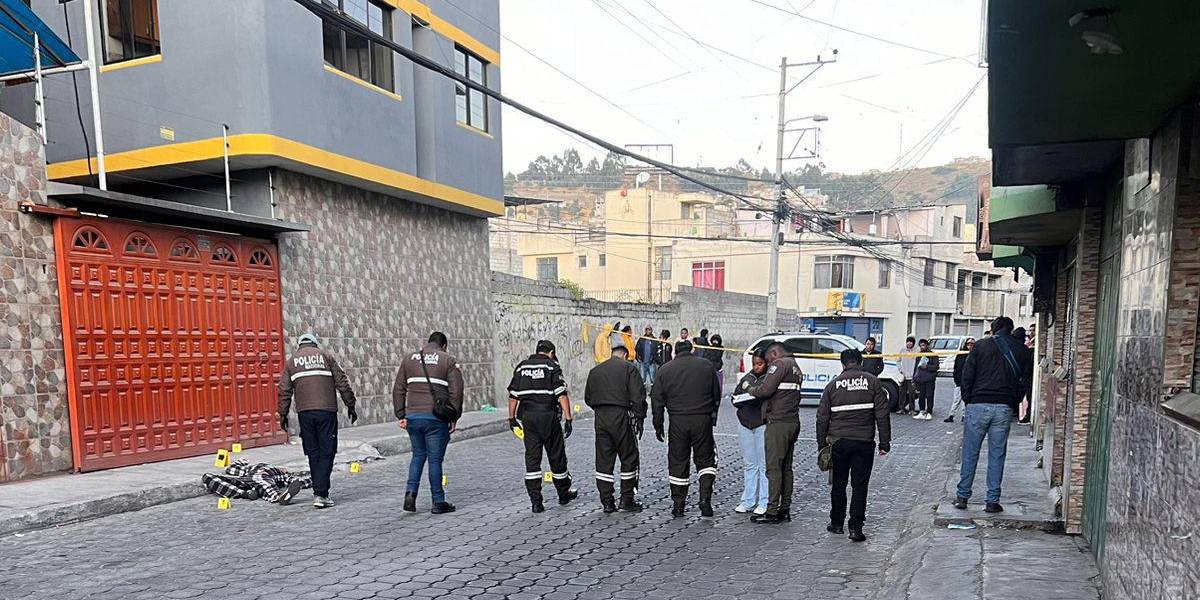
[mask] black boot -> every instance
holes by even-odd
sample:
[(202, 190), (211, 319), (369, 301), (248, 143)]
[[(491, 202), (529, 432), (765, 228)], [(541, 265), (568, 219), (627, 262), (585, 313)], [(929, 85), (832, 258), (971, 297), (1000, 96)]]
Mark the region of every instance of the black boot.
[(779, 513), (767, 513), (760, 515), (752, 515), (750, 518), (750, 522), (758, 524), (778, 524), (784, 522)]
[(685, 513), (685, 506), (684, 502), (675, 501), (673, 504), (672, 517), (683, 517)]
[(843, 525), (839, 523), (835, 523), (831, 522), (827, 527), (827, 531), (831, 533), (841, 535), (845, 533)]
[(417, 493), (413, 492), (406, 492), (403, 506), (403, 510), (407, 512), (416, 512), (416, 503)]
[(544, 504), (542, 499), (538, 498), (539, 499), (531, 499), (531, 511), (534, 513), (542, 513), (545, 511)]
[(434, 502), (431, 509), (431, 514), (442, 514), (455, 512), (456, 508), (455, 506), (445, 501)]
[(608, 499), (603, 499), (601, 500), (603, 512), (607, 514), (615, 513), (617, 510), (616, 501), (610, 498)]
[(635, 500), (622, 498), (619, 506), (619, 510), (627, 512), (641, 512), (643, 509), (643, 505)]
[(712, 517), (714, 514), (711, 501), (716, 477), (707, 475), (700, 478), (700, 499), (699, 506), (702, 517)]
[(558, 503), (561, 505), (566, 505), (572, 501), (578, 498), (578, 491), (574, 489), (570, 489), (564, 493), (559, 495)]
[(850, 527), (848, 538), (854, 542), (861, 542), (866, 540), (866, 536), (863, 534), (861, 526)]

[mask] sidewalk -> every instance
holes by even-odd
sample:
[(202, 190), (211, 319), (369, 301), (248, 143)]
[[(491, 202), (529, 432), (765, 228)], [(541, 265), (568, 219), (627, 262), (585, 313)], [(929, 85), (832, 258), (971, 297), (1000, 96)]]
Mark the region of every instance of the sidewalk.
[(952, 524), (968, 525), (973, 524), (983, 527), (1002, 527), (1012, 529), (1032, 529), (1050, 532), (1062, 532), (1062, 522), (1055, 512), (1056, 501), (1038, 464), (1040, 457), (1030, 436), (1030, 425), (1014, 424), (1009, 436), (1002, 490), (1001, 503), (1005, 511), (997, 514), (984, 513), (984, 498), (986, 490), (987, 446), (986, 439), (978, 461), (972, 497), (967, 510), (960, 510), (953, 507), (959, 476), (959, 459), (955, 459), (955, 467), (947, 478), (943, 497), (938, 503), (934, 524), (942, 527)]
[[(216, 471), (212, 453), (201, 456), (86, 473), (58, 475), (19, 481), (0, 486), (0, 536), (142, 509), (152, 506), (200, 496), (207, 493), (199, 480), (203, 473)], [(336, 470), (345, 470), (347, 463), (403, 454), (410, 450), (409, 437), (393, 422), (340, 429)], [(296, 436), (286, 444), (250, 449), (237, 456), (253, 462), (267, 462), (297, 470), (307, 470), (307, 461)], [(451, 439), (451, 443), (507, 431), (507, 412), (466, 412)]]

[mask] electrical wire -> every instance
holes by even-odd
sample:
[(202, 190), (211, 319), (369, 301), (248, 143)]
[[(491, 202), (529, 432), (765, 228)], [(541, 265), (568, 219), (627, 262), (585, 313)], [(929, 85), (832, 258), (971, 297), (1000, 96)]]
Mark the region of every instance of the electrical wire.
[[(82, 113), (77, 75), (76, 70), (70, 73), (74, 90), (75, 108), (85, 147), (85, 155), (90, 159), (86, 161), (88, 170), (89, 177), (94, 175), (90, 158), (92, 154), (90, 142)], [(68, 7), (66, 3), (61, 3), (68, 47), (73, 48), (73, 44)]]

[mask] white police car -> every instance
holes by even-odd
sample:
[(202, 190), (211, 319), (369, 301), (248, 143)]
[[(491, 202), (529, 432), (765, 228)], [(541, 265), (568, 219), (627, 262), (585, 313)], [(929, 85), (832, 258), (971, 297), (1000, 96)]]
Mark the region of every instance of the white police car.
[[(863, 349), (864, 345), (854, 338), (838, 334), (806, 332), (785, 333), (781, 332), (760, 337), (743, 355), (739, 367), (739, 378), (751, 368), (754, 353), (772, 343), (781, 341), (787, 351), (794, 354), (830, 354), (837, 355), (848, 348)], [(838, 376), (842, 370), (839, 358), (810, 358), (798, 357), (797, 362), (803, 374), (802, 393), (802, 404), (816, 405), (828, 383)], [(885, 360), (883, 372), (878, 376), (890, 399), (897, 398), (903, 378), (896, 360)]]

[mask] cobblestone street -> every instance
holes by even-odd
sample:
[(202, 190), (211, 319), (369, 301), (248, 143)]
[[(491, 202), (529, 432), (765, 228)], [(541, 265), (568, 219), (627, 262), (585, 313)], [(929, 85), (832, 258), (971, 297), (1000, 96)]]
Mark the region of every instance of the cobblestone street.
[[(875, 462), (864, 545), (826, 533), (828, 489), (815, 465), (814, 409), (804, 409), (802, 434), (796, 455), (797, 483), (793, 523), (777, 526), (753, 525), (732, 510), (741, 492), (741, 470), (732, 411), (725, 411), (718, 433), (717, 517), (703, 520), (695, 506), (695, 484), (687, 518), (670, 519), (664, 448), (649, 431), (644, 438), (641, 498), (649, 506), (642, 514), (602, 514), (593, 482), (591, 422), (582, 422), (568, 443), (572, 470), (582, 495), (576, 503), (559, 508), (549, 490), (547, 513), (531, 515), (523, 487), (520, 441), (507, 434), (452, 444), (447, 461), (448, 497), (460, 510), (452, 516), (429, 515), (427, 490), (422, 489), (418, 514), (400, 511), (407, 455), (365, 465), (360, 475), (335, 474), (332, 510), (316, 511), (306, 501), (286, 507), (236, 500), (231, 510), (220, 512), (211, 496), (0, 540), (0, 595), (4, 598), (236, 598), (240, 599), (445, 597), (486, 599), (725, 598), (872, 598), (908, 589), (911, 557), (895, 556), (903, 537), (929, 534), (932, 507), (941, 492), (959, 427), (895, 416), (893, 454)], [(970, 598), (983, 588), (970, 580), (979, 562), (965, 562), (937, 593), (908, 595), (913, 598)], [(928, 543), (954, 545), (946, 534), (971, 534), (938, 530)], [(1049, 543), (1077, 551), (1071, 539), (1055, 535)], [(938, 398), (943, 408), (949, 387), (943, 385)]]

